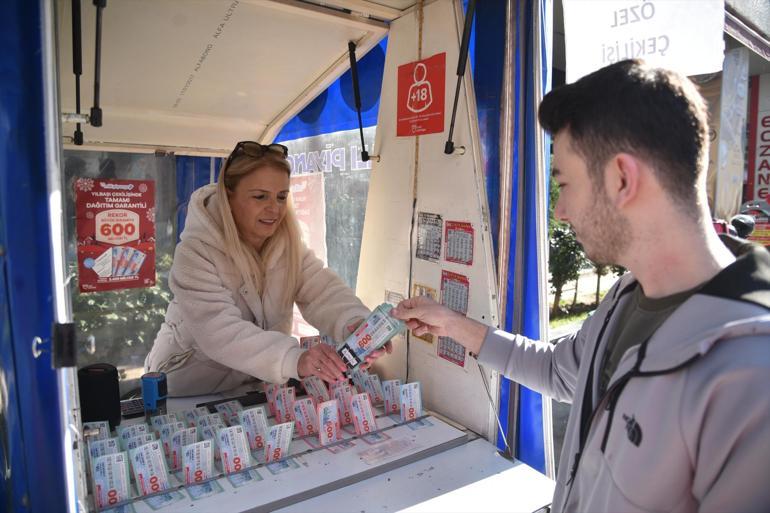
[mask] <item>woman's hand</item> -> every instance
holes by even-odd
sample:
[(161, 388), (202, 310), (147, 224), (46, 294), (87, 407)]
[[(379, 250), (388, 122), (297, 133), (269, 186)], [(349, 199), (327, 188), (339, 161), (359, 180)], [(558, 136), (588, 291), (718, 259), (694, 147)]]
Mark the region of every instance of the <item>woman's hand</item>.
[(325, 344), (317, 344), (302, 354), (299, 359), (297, 368), (299, 377), (303, 378), (313, 375), (317, 376), (328, 382), (333, 382), (338, 380), (345, 379), (342, 373), (348, 369), (333, 347)]

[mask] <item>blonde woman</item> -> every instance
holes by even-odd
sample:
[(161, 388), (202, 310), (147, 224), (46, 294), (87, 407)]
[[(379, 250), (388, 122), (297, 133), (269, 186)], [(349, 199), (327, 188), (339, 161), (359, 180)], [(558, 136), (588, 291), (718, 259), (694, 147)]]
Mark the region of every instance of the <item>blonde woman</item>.
[(330, 270), (303, 244), (290, 199), (290, 168), (286, 159), (287, 147), (277, 144), (265, 145), (243, 140), (237, 144), (221, 170), (218, 182), (196, 190), (190, 198), (184, 231), (176, 248), (168, 283), (175, 297), (168, 308), (165, 320), (145, 361), (145, 370), (166, 372), (170, 396), (206, 394), (230, 389), (253, 377), (274, 383), (315, 375), (329, 382), (342, 378), (345, 366), (331, 346), (319, 345), (304, 351), (290, 335), (294, 303), (307, 321), (336, 340), (343, 340), (370, 312), (336, 274)]

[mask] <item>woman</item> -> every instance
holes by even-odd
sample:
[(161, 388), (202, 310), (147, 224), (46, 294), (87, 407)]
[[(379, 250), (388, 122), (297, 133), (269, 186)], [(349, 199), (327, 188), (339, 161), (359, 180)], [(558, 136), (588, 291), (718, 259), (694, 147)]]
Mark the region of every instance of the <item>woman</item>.
[(286, 147), (278, 144), (264, 145), (247, 141), (238, 143), (221, 170), (218, 183), (202, 187), (193, 193), (189, 203), (185, 227), (176, 251), (168, 282), (174, 298), (168, 308), (164, 322), (145, 361), (145, 370), (166, 372), (170, 396), (206, 394), (230, 389), (253, 377), (274, 383), (315, 375), (327, 381), (341, 379), (345, 366), (332, 347), (323, 344), (304, 351), (290, 335), (294, 302), (298, 306), (304, 318), (323, 333), (340, 342), (370, 313), (352, 291), (303, 244), (289, 197), (290, 173)]

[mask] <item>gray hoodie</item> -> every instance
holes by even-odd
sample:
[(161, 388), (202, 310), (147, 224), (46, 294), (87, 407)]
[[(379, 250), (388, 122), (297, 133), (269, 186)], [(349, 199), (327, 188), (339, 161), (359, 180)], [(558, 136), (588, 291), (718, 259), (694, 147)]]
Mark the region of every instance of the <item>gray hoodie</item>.
[(557, 512), (770, 512), (770, 281), (770, 255), (765, 249), (747, 244), (737, 248), (742, 255), (672, 313), (651, 338), (625, 352), (606, 392), (601, 398), (598, 391), (602, 357), (617, 318), (613, 313), (623, 307), (637, 283), (630, 274), (622, 277), (579, 331), (551, 345), (490, 328), (478, 360), (531, 389), (572, 405), (560, 460), (552, 511)]

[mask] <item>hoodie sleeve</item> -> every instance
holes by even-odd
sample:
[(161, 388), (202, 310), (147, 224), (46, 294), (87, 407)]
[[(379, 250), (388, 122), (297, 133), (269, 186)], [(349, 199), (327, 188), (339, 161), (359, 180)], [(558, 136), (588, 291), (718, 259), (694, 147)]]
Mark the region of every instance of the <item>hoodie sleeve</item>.
[(187, 325), (201, 351), (212, 360), (244, 373), (269, 382), (280, 383), (297, 376), (297, 364), (302, 351), (296, 340), (280, 332), (263, 330), (253, 322), (244, 318), (233, 297), (233, 292), (225, 286), (208, 254), (208, 246), (200, 243), (187, 243), (183, 241), (177, 247), (168, 283)]
[(371, 313), (337, 274), (325, 267), (322, 261), (316, 257), (312, 250), (306, 248), (301, 261), (301, 268), (297, 293), (294, 299), (304, 318), (323, 333), (332, 336), (335, 341), (340, 342), (344, 340), (349, 333), (347, 326), (358, 320), (363, 320)]
[(585, 343), (586, 322), (581, 329), (560, 339), (555, 345), (547, 342), (532, 340), (523, 336), (511, 334), (499, 329), (489, 329), (477, 359), (484, 365), (493, 368), (507, 377), (536, 391), (562, 402), (571, 402), (577, 385), (580, 359)]
[(743, 512), (767, 511), (770, 504), (770, 487), (767, 482), (770, 471), (770, 360), (767, 335), (747, 338), (721, 341), (699, 362), (688, 369), (687, 383), (681, 402), (680, 420), (681, 432), (687, 442), (693, 467), (692, 493), (699, 503), (698, 512), (711, 513), (728, 511)]

